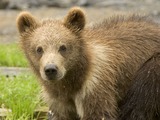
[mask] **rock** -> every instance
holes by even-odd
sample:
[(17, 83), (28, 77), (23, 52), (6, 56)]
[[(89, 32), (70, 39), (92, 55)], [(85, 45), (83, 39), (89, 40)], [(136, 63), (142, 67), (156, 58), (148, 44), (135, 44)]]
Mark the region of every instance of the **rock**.
[(131, 3), (132, 5), (132, 1), (126, 0), (77, 0), (77, 5), (84, 6), (97, 6), (101, 7), (116, 6), (130, 4)]
[(75, 0), (10, 0), (9, 3), (9, 4), (8, 8), (11, 9), (24, 9), (34, 7), (39, 7), (43, 6), (50, 7), (67, 7), (71, 6), (74, 1)]
[(77, 0), (77, 5), (82, 6), (89, 6), (91, 4), (87, 1), (89, 0), (79, 0), (78, 2)]
[(160, 0), (138, 0), (140, 1), (136, 0), (135, 1), (131, 0), (0, 0), (0, 8), (2, 9), (8, 7), (6, 8), (13, 9), (24, 9), (34, 7), (39, 7), (43, 6), (48, 7), (62, 7), (62, 8), (74, 6), (76, 5), (81, 6), (92, 6), (105, 7), (116, 6), (120, 7), (118, 6), (126, 7), (126, 5), (129, 6), (133, 6), (133, 3), (139, 4), (139, 2), (142, 2), (144, 4), (153, 4), (159, 1)]
[(13, 111), (9, 110), (11, 109), (1, 108), (0, 108), (0, 120), (6, 119), (4, 118)]
[(48, 112), (48, 107), (44, 107), (46, 106), (38, 108), (34, 111), (34, 118), (37, 120), (43, 120), (47, 118)]
[(9, 0), (0, 0), (0, 9), (3, 9), (7, 7), (9, 3)]
[(31, 0), (10, 0), (8, 7), (10, 9), (25, 9), (29, 7), (29, 1)]
[(43, 0), (46, 5), (50, 7), (70, 7), (71, 6), (73, 1), (71, 0)]
[(0, 67), (0, 71), (1, 75), (3, 75), (7, 77), (16, 77), (18, 75), (24, 74), (29, 75), (30, 73), (30, 69), (29, 68), (25, 68), (11, 67)]
[(97, 6), (102, 7), (115, 6), (124, 5), (132, 3), (132, 1), (126, 0), (120, 0), (122, 1), (116, 0), (10, 0), (9, 3), (9, 4), (8, 8), (13, 9), (24, 9), (32, 7), (39, 7), (43, 6), (50, 7), (69, 7), (77, 5), (80, 6)]

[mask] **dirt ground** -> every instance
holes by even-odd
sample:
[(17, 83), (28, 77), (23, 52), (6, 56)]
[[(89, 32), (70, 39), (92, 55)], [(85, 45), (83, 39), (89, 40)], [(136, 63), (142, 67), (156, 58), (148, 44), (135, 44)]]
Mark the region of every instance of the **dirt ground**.
[[(112, 16), (116, 14), (132, 14), (130, 13), (145, 14), (151, 16), (155, 20), (158, 22), (159, 22), (160, 10), (160, 2), (156, 3), (153, 2), (153, 0), (152, 1), (152, 3), (145, 4), (139, 3), (120, 6), (93, 7), (86, 7), (82, 9), (84, 9), (86, 13), (87, 19), (88, 24), (96, 22), (101, 21), (106, 18), (110, 16)], [(16, 19), (17, 15), (23, 10), (13, 10), (10, 9), (6, 10), (0, 10), (0, 44), (3, 44), (17, 42), (18, 40), (18, 33), (16, 27)], [(42, 8), (37, 8), (27, 9), (27, 11), (29, 11), (34, 15), (41, 19), (46, 18), (60, 18), (64, 16), (67, 12), (69, 8), (54, 8), (40, 7)]]

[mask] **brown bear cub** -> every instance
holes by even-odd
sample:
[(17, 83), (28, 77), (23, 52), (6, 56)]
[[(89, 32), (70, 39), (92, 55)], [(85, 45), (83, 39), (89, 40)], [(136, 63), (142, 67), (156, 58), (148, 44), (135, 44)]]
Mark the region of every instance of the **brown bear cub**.
[(125, 94), (131, 82), (133, 76), (140, 66), (143, 63), (160, 47), (160, 29), (159, 25), (147, 19), (147, 17), (134, 15), (126, 17), (124, 16), (117, 16), (105, 20), (92, 26), (85, 26), (86, 20), (84, 12), (80, 8), (76, 7), (71, 9), (65, 17), (61, 20), (57, 20), (51, 19), (40, 21), (27, 12), (21, 12), (17, 19), (17, 25), (20, 35), (22, 48), (34, 72), (39, 78), (40, 83), (43, 87), (44, 97), (48, 103), (53, 114), (52, 116), (52, 120), (114, 120), (117, 118), (118, 108), (118, 104)]
[(129, 89), (126, 96), (122, 102), (120, 106), (121, 112), (120, 110), (120, 115), (118, 120), (160, 120), (160, 53), (156, 53), (148, 60), (147, 60), (137, 72), (133, 79), (132, 83), (133, 85)]

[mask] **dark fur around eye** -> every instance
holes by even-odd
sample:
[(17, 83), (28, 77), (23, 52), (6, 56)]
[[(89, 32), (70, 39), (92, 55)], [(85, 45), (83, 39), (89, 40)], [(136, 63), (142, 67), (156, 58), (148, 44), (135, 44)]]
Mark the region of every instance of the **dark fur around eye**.
[(37, 47), (36, 51), (38, 54), (42, 54), (43, 53), (43, 49), (40, 45), (39, 47)]
[(65, 45), (61, 45), (59, 48), (59, 52), (65, 52), (67, 49)]

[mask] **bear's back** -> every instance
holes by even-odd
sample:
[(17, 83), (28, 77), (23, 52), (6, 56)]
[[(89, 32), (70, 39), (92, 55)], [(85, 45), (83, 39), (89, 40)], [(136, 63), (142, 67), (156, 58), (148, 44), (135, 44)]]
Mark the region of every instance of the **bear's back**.
[[(98, 23), (92, 26), (87, 28), (84, 32), (84, 38), (87, 42), (87, 44), (91, 53), (92, 63), (94, 76), (98, 76), (102, 77), (102, 82), (100, 83), (104, 84), (105, 79), (111, 79), (110, 83), (116, 84), (117, 87), (121, 97), (122, 96), (123, 96), (130, 83), (129, 81), (131, 80), (132, 76), (135, 72), (140, 66), (142, 64), (156, 51), (159, 51), (160, 41), (160, 28), (158, 24), (148, 19), (147, 17), (142, 16), (131, 15), (133, 16), (127, 17), (119, 16), (104, 20), (102, 23)], [(98, 75), (95, 74), (100, 74)]]

